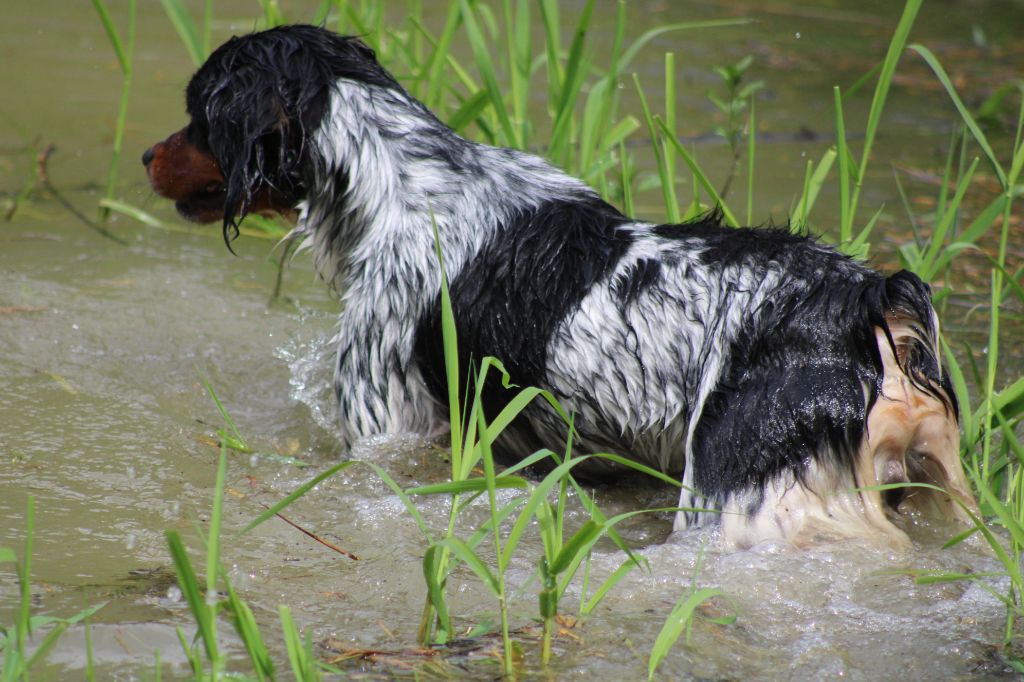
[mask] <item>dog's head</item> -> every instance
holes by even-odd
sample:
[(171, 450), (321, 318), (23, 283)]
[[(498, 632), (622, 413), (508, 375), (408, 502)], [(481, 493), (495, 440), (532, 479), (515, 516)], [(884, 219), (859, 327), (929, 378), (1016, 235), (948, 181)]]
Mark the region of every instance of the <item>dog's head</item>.
[(400, 87), (377, 62), (373, 51), (358, 39), (340, 36), (314, 26), (293, 25), (233, 38), (213, 52), (187, 85), (186, 102), (190, 124), (147, 150), (142, 159), (154, 192), (176, 202), (176, 208), (187, 219), (203, 223), (222, 221), (226, 239), (237, 234), (237, 224), (247, 213), (291, 213), (304, 196), (310, 179), (313, 138), (326, 113), (332, 85), (343, 78), (383, 87)]

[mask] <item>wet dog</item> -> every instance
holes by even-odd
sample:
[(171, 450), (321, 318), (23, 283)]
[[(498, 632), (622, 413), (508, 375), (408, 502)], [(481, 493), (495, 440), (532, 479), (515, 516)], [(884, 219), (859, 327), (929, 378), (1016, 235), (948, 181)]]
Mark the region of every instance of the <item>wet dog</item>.
[[(779, 538), (798, 545), (854, 535), (908, 543), (889, 515), (911, 508), (966, 521), (957, 501), (975, 508), (959, 458), (958, 407), (940, 361), (937, 320), (927, 286), (907, 271), (886, 277), (827, 247), (781, 229), (726, 229), (715, 216), (680, 225), (655, 225), (627, 218), (584, 184), (529, 153), (468, 142), (443, 124), (384, 70), (364, 42), (310, 26), (287, 26), (232, 39), (213, 53), (187, 86), (188, 126), (146, 151), (143, 161), (155, 193), (173, 200), (182, 216), (200, 222), (222, 221), (226, 240), (237, 234), (237, 222), (248, 213), (275, 211), (296, 217), (294, 232), (312, 250), (318, 269), (343, 297), (335, 380), (342, 442), (385, 431), (431, 433), (446, 427), (446, 385), (439, 317), (441, 272), (435, 253), (435, 226), (443, 250), (464, 368), (488, 355), (501, 359), (515, 384), (547, 388), (574, 414), (579, 452), (615, 452), (683, 478), (680, 507), (714, 510), (679, 512), (676, 527), (720, 523), (726, 545), (741, 546)], [(564, 442), (567, 426), (552, 410), (535, 405), (504, 433), (499, 444), (506, 456), (518, 457)], [(491, 415), (512, 395), (497, 382), (483, 391)], [(878, 491), (877, 485), (904, 482), (931, 483), (947, 492), (917, 487)], [(619, 472), (596, 463), (590, 474), (614, 477)]]

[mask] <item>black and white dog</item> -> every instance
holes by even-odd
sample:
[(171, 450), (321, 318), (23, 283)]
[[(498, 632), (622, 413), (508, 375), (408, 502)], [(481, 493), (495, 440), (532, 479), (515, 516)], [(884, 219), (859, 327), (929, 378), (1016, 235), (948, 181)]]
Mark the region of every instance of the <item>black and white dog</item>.
[[(186, 88), (190, 125), (145, 152), (143, 160), (155, 193), (174, 200), (183, 216), (201, 222), (222, 221), (228, 239), (246, 213), (275, 211), (293, 216), (323, 275), (343, 295), (335, 379), (343, 443), (380, 432), (433, 432), (446, 426), (446, 394), (439, 315), (440, 270), (434, 250), (436, 224), (450, 281), (463, 367), (490, 354), (502, 360), (516, 384), (548, 388), (575, 415), (579, 452), (614, 451), (683, 478), (681, 506), (711, 508), (721, 513), (680, 513), (676, 527), (720, 522), (726, 545), (745, 546), (767, 539), (786, 539), (798, 545), (841, 537), (875, 537), (903, 546), (908, 540), (887, 515), (911, 507), (967, 521), (957, 502), (976, 508), (959, 459), (957, 406), (939, 359), (937, 322), (926, 285), (907, 271), (886, 277), (812, 240), (775, 229), (726, 229), (713, 217), (682, 225), (654, 225), (630, 219), (602, 200), (592, 189), (531, 154), (469, 142), (451, 131), (384, 70), (364, 42), (310, 26), (287, 26), (232, 39), (213, 53)], [(567, 427), (551, 410), (536, 408), (514, 425), (500, 445), (513, 458), (564, 442)], [(865, 487), (909, 481), (935, 484), (949, 493), (911, 487), (883, 492)], [(485, 389), (492, 410), (507, 399), (501, 385)]]

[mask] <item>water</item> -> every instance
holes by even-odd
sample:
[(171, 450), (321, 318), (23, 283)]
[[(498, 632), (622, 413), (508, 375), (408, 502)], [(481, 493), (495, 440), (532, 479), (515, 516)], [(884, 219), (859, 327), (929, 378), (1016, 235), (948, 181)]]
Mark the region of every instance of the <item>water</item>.
[[(276, 273), (268, 241), (243, 237), (228, 255), (215, 230), (160, 230), (115, 217), (109, 228), (128, 242), (123, 247), (89, 230), (38, 187), (0, 233), (0, 546), (22, 547), (26, 496), (37, 497), (33, 590), (35, 612), (66, 616), (107, 600), (93, 621), (94, 652), (103, 677), (130, 679), (150, 677), (158, 649), (166, 674), (186, 674), (174, 627), (192, 625), (174, 580), (163, 531), (177, 529), (197, 549), (195, 527), (207, 525), (217, 449), (210, 443), (222, 420), (201, 382), (208, 379), (255, 451), (303, 458), (319, 471), (342, 455), (332, 434), (331, 357), (337, 302), (301, 256), (288, 268), (282, 299), (269, 303)], [(908, 569), (980, 573), (998, 570), (994, 558), (973, 545), (941, 550), (942, 530), (916, 527), (917, 551), (902, 556), (851, 543), (796, 552), (773, 546), (722, 556), (704, 533), (671, 536), (667, 517), (633, 519), (619, 530), (650, 563), (650, 572), (634, 570), (591, 615), (556, 640), (555, 676), (639, 679), (646, 675), (646, 657), (671, 606), (691, 585), (720, 587), (728, 596), (702, 609), (705, 616), (740, 613), (733, 626), (698, 620), (689, 643), (677, 645), (659, 671), (661, 678), (876, 678), (897, 672), (908, 679), (1006, 675), (996, 652), (1005, 623), (999, 601), (975, 583), (916, 585)], [(230, 460), (223, 563), (278, 648), (276, 605), (290, 604), (299, 623), (336, 649), (373, 648), (391, 655), (386, 662), (361, 664), (367, 675), (389, 678), (426, 663), (410, 656), (424, 596), (421, 566), (424, 541), (397, 498), (366, 468), (354, 467), (320, 486), (287, 511), (288, 518), (359, 558), (358, 562), (330, 551), (281, 521), (269, 522), (240, 539), (232, 533), (314, 474), (268, 457), (237, 455)], [(653, 4), (631, 14), (631, 35), (672, 20), (750, 15), (751, 27), (660, 37), (635, 66), (656, 101), (664, 49), (676, 49), (682, 77), (681, 132), (697, 140), (700, 160), (716, 173), (724, 169), (725, 148), (707, 136), (712, 116), (704, 91), (717, 85), (709, 67), (755, 53), (756, 74), (768, 84), (757, 110), (765, 130), (759, 148), (757, 216), (784, 219), (807, 159), (818, 159), (832, 130), (831, 84), (849, 84), (880, 58), (899, 9), (893, 5), (832, 2), (812, 10), (782, 3)], [(0, 106), (0, 188), (5, 203), (34, 184), (35, 144), (56, 143), (48, 168), (51, 180), (76, 207), (92, 216), (105, 173), (119, 87), (117, 66), (89, 4), (44, 1), (7, 8), (0, 46), (0, 78), (8, 95)], [(193, 67), (156, 3), (141, 7), (136, 77), (118, 195), (176, 225), (171, 209), (149, 192), (137, 160), (143, 149), (183, 124), (181, 93)], [(952, 112), (921, 64), (908, 61), (890, 102), (865, 206), (887, 205), (883, 230), (898, 242), (908, 238), (890, 166), (935, 172), (944, 158)], [(975, 99), (1024, 64), (1015, 36), (1024, 21), (1019, 5), (992, 1), (924, 9), (914, 37), (941, 53)], [(377, 438), (359, 444), (352, 456), (378, 462), (403, 486), (441, 481), (446, 469), (439, 453), (414, 437)], [(510, 568), (515, 628), (528, 628), (536, 609), (532, 573), (541, 547), (529, 538)], [(977, 262), (956, 275), (967, 283), (945, 321), (954, 339), (975, 341), (983, 323), (962, 313), (985, 291), (987, 275)], [(456, 623), (466, 627), (496, 617), (493, 599), (469, 573), (460, 573), (452, 595)], [(38, 679), (79, 675), (85, 664), (84, 630), (75, 626), (63, 638)], [(491, 640), (477, 639), (452, 647), (464, 655), (437, 665), (454, 676), (495, 674)], [(669, 492), (630, 488), (598, 491), (607, 514), (673, 503)], [(217, 16), (239, 18), (218, 28), (215, 40), (250, 27), (254, 3), (217, 3)], [(0, 569), (0, 623), (10, 624), (17, 599), (11, 566)], [(592, 586), (622, 563), (623, 556), (602, 542), (592, 563)], [(435, 531), (446, 522), (442, 499), (426, 498), (420, 509)], [(1021, 350), (1010, 338), (1008, 376), (1024, 372)], [(820, 223), (829, 230), (836, 197), (822, 196)], [(976, 21), (994, 47), (973, 48), (970, 28)], [(657, 195), (642, 195), (640, 213), (658, 217)], [(519, 630), (532, 666), (535, 631)], [(893, 263), (893, 245), (880, 244), (876, 254), (883, 264)], [(934, 190), (927, 180), (909, 186), (912, 197)], [(578, 583), (565, 598), (568, 613), (580, 600)], [(595, 32), (608, 31), (609, 19), (602, 15)], [(124, 3), (111, 3), (114, 16), (124, 16)]]

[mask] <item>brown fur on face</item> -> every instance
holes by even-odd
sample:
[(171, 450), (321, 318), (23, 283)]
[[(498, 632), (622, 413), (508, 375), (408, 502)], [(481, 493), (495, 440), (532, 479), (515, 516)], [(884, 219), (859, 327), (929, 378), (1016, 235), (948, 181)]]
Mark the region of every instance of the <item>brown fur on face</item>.
[[(175, 207), (182, 216), (191, 221), (199, 223), (212, 223), (224, 220), (225, 179), (218, 162), (211, 154), (189, 141), (187, 126), (171, 135), (165, 140), (154, 145), (144, 153), (142, 159), (150, 183), (155, 193), (162, 197), (175, 201)], [(294, 220), (295, 211), (279, 193), (262, 184), (253, 194), (247, 213), (268, 214), (277, 213)]]

